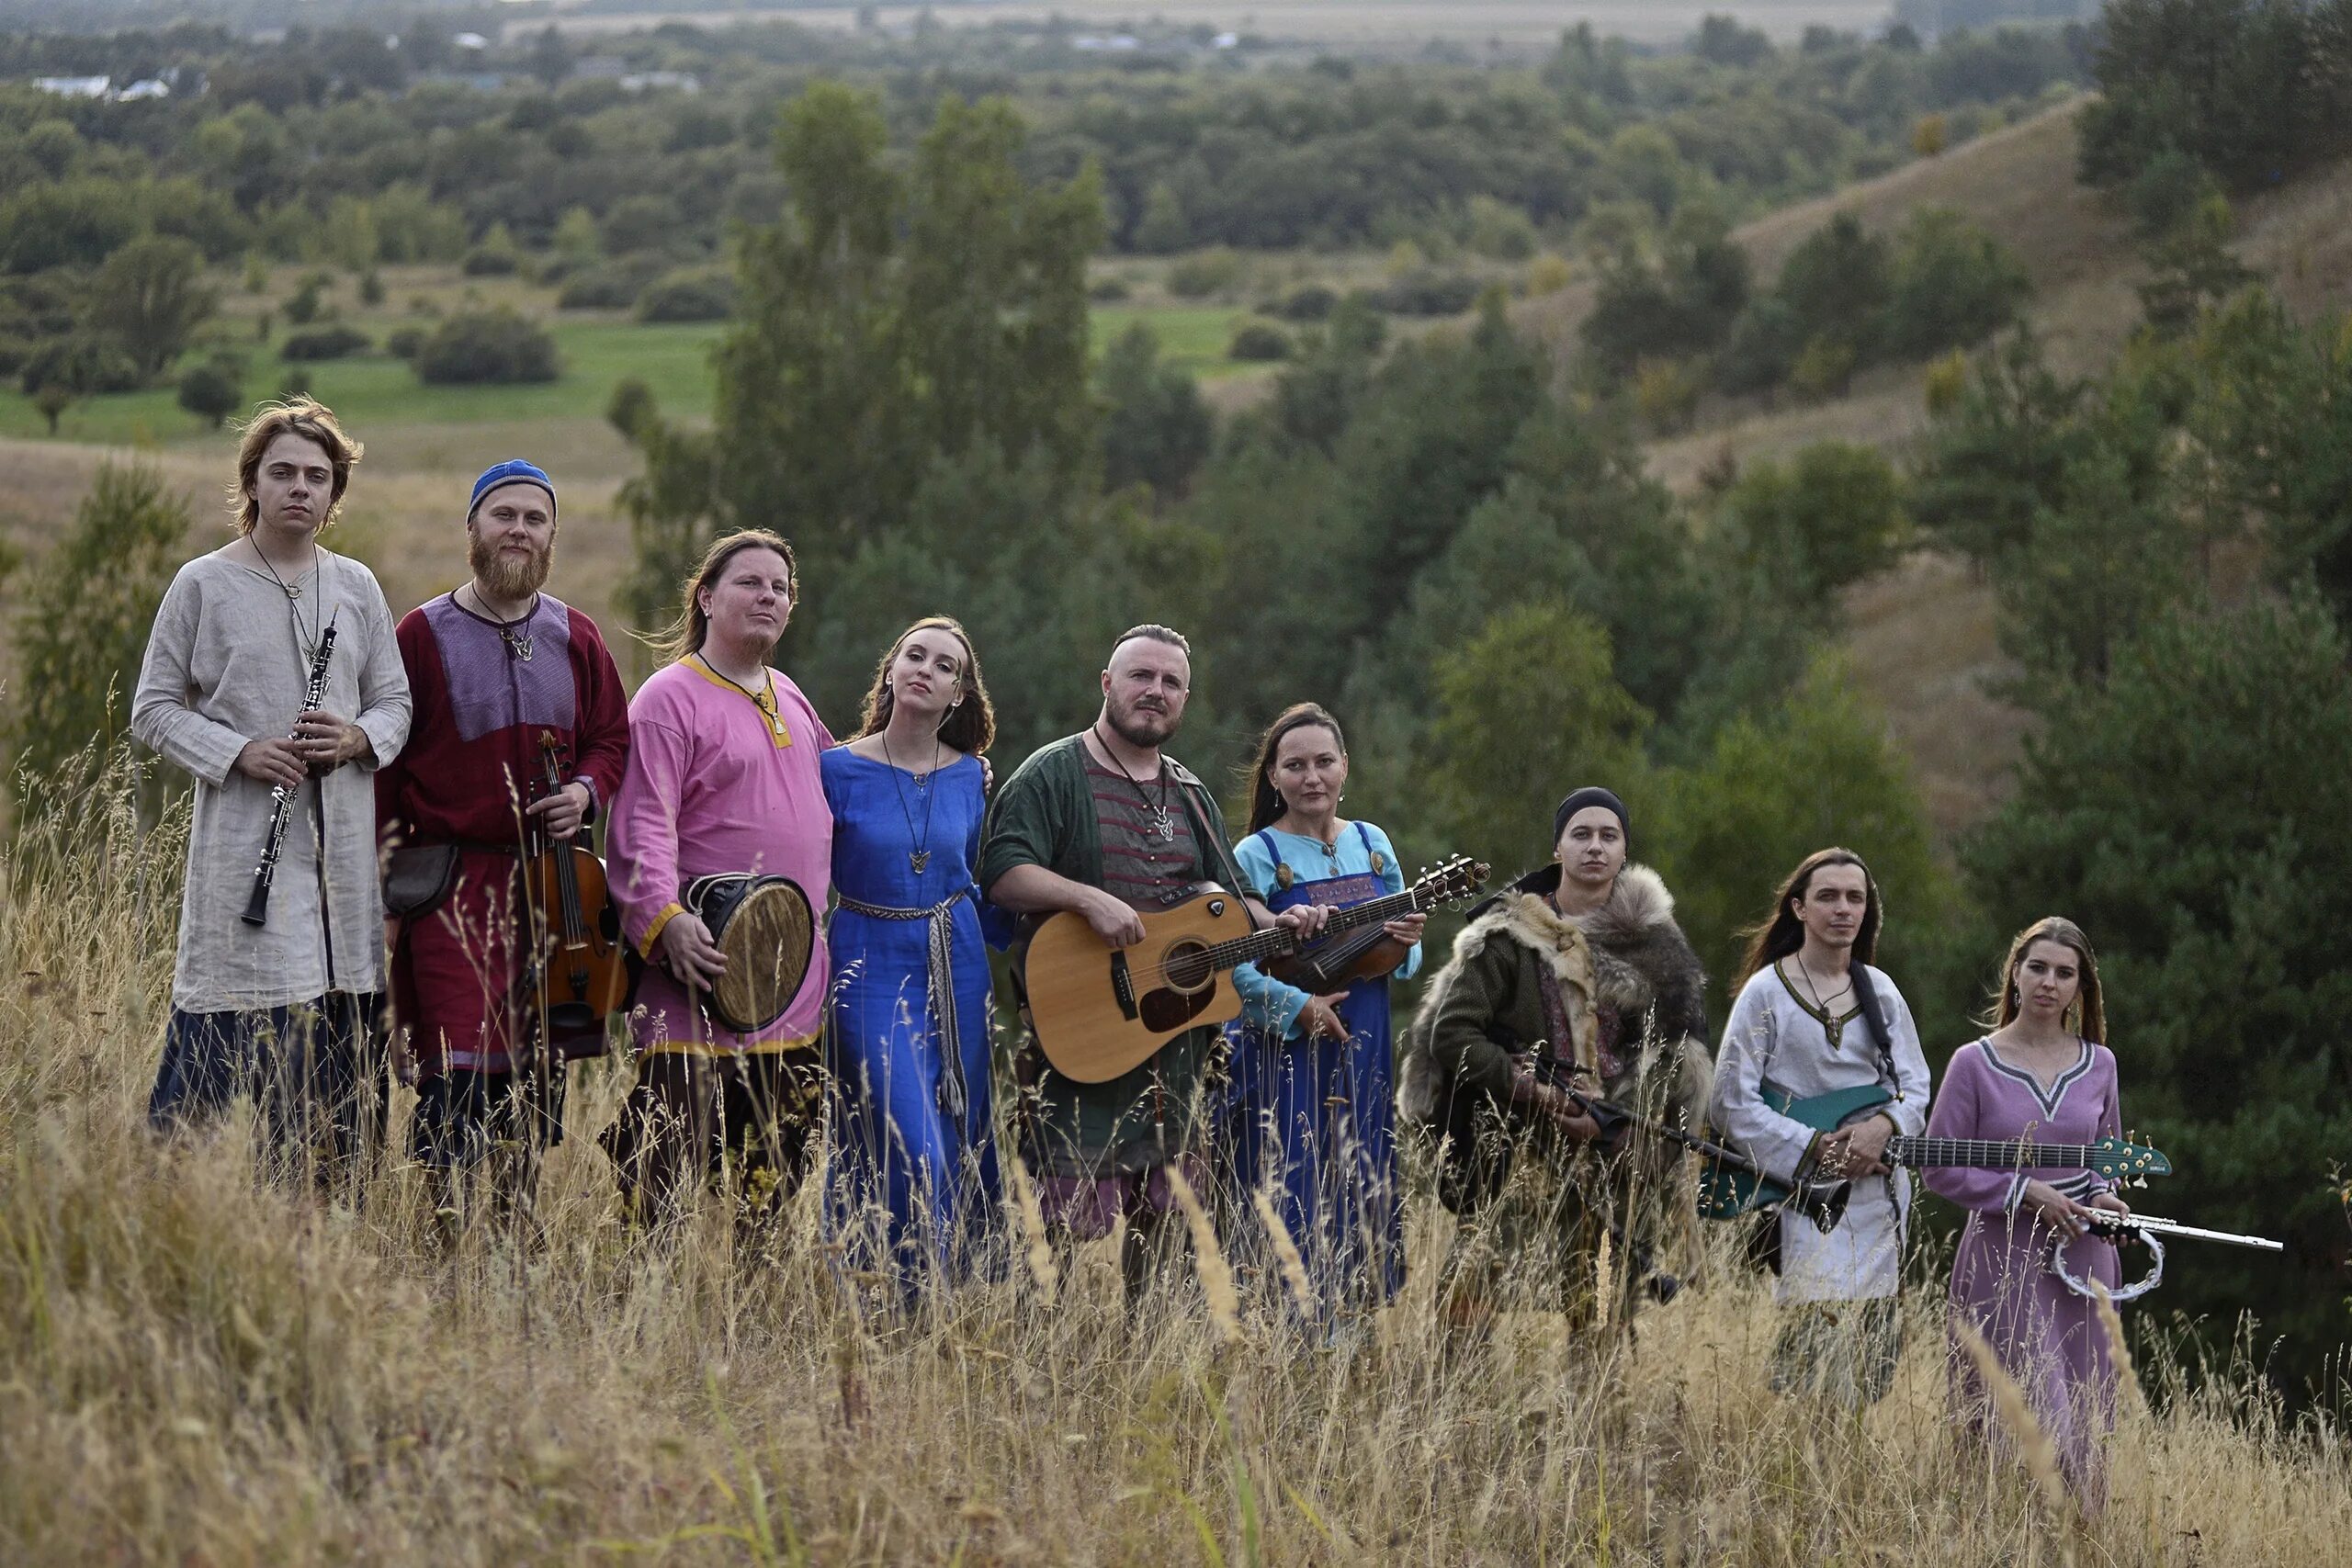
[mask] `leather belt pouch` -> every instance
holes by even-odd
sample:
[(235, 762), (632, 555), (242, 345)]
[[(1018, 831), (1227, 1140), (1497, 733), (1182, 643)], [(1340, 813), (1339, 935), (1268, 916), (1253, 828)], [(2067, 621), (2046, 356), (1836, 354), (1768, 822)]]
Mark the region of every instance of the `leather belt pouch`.
[(446, 900), (455, 886), (460, 855), (459, 847), (453, 844), (409, 845), (393, 850), (387, 859), (381, 893), (387, 916), (411, 920), (429, 914)]

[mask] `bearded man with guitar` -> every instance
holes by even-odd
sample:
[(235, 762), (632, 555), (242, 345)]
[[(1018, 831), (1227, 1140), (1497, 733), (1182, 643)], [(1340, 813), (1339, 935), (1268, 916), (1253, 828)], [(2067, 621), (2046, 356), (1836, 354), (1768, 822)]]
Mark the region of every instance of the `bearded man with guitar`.
[[(401, 1070), (418, 1090), (409, 1137), (410, 1155), (431, 1173), (444, 1223), (458, 1217), (461, 1178), (487, 1163), (493, 1201), (502, 1211), (531, 1201), (541, 1149), (560, 1140), (565, 1060), (602, 1053), (605, 1015), (620, 998), (621, 970), (593, 857), (587, 874), (594, 908), (577, 909), (583, 833), (617, 794), (630, 750), (627, 694), (614, 660), (591, 617), (544, 592), (559, 533), (555, 485), (539, 468), (516, 458), (490, 467), (474, 484), (465, 522), (470, 581), (408, 613), (396, 632), (415, 708), (408, 748), (377, 776), (379, 825), (388, 840), (387, 913), (392, 927), (392, 1006), (409, 1042)], [(538, 887), (532, 863), (552, 859), (573, 886)]]
[[(1121, 634), (1100, 677), (1103, 704), (1092, 726), (1035, 752), (1004, 783), (989, 810), (977, 879), (992, 903), (1031, 920), (1074, 913), (1114, 956), (1147, 945), (1146, 912), (1170, 908), (1204, 881), (1224, 890), (1208, 901), (1244, 927), (1278, 925), (1301, 942), (1323, 930), (1328, 910), (1300, 904), (1276, 917), (1238, 891), (1246, 886), (1228, 852), (1222, 813), (1205, 785), (1161, 749), (1178, 732), (1192, 684), (1188, 643), (1169, 627), (1145, 624)], [(1047, 1223), (1064, 1243), (1106, 1236), (1125, 1217), (1121, 1265), (1130, 1302), (1139, 1297), (1181, 1228), (1165, 1168), (1180, 1161), (1197, 1187), (1207, 1174), (1201, 1157), (1201, 1090), (1220, 1032), (1204, 1015), (1158, 1043), (1147, 1038), (1135, 1064), (1094, 1082), (1049, 1066), (1034, 1035), (1016, 1061), (1020, 1152), (1038, 1180)], [(1216, 975), (1204, 967), (1195, 994), (1215, 990)], [(1236, 972), (1236, 984), (1254, 987), (1259, 977)]]

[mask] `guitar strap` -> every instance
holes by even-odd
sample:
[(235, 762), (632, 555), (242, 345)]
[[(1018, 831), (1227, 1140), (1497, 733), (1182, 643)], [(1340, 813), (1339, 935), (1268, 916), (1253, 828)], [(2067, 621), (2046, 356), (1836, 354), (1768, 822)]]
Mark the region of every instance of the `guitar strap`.
[[(1860, 1008), (1880, 1055), (1880, 1077), (1891, 1092), (1900, 1092), (1892, 1049), (1892, 1032), (1881, 998), (1869, 976), (1868, 968), (1860, 959), (1852, 960), (1849, 975)], [(1899, 1199), (1894, 1170), (1890, 1168), (1883, 1178), (1889, 1201), (1895, 1210), (1898, 1252), (1907, 1242), (1907, 1212)]]
[(1884, 1012), (1882, 1000), (1869, 977), (1867, 965), (1857, 958), (1850, 963), (1849, 978), (1858, 1003), (1880, 1055), (1881, 1076), (1891, 1089), (1898, 1084), (1892, 1049), (1892, 1032)]

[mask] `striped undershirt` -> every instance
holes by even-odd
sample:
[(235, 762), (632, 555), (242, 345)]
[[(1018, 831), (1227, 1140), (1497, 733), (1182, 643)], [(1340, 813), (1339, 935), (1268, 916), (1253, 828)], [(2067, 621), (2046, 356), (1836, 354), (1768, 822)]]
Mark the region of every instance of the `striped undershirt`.
[[(1114, 770), (1103, 767), (1088, 751), (1084, 767), (1098, 819), (1105, 890), (1138, 909), (1157, 909), (1183, 889), (1204, 879), (1200, 849), (1184, 805), (1183, 789), (1170, 778), (1145, 782), (1140, 788)], [(1163, 782), (1173, 839), (1163, 841), (1157, 834), (1153, 807), (1159, 804)]]

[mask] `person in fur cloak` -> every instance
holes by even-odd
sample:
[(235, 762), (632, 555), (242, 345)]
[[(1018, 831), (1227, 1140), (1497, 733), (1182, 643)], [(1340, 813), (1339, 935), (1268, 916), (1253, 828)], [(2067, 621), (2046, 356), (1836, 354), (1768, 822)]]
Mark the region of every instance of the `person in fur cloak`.
[(1497, 1311), (1517, 1306), (1564, 1310), (1577, 1326), (1600, 1319), (1599, 1256), (1609, 1237), (1608, 1323), (1627, 1325), (1641, 1286), (1669, 1293), (1671, 1281), (1645, 1277), (1648, 1243), (1665, 1215), (1680, 1153), (1634, 1133), (1604, 1148), (1598, 1125), (1558, 1087), (1562, 1083), (1669, 1123), (1698, 1125), (1712, 1091), (1702, 965), (1673, 918), (1673, 898), (1655, 871), (1628, 862), (1629, 823), (1624, 805), (1607, 789), (1580, 788), (1555, 813), (1555, 860), (1475, 908), (1406, 1038), (1398, 1101), (1405, 1125), (1440, 1145), (1439, 1197), (1460, 1218), (1440, 1284), (1441, 1310), (1452, 1332), (1482, 1338)]

